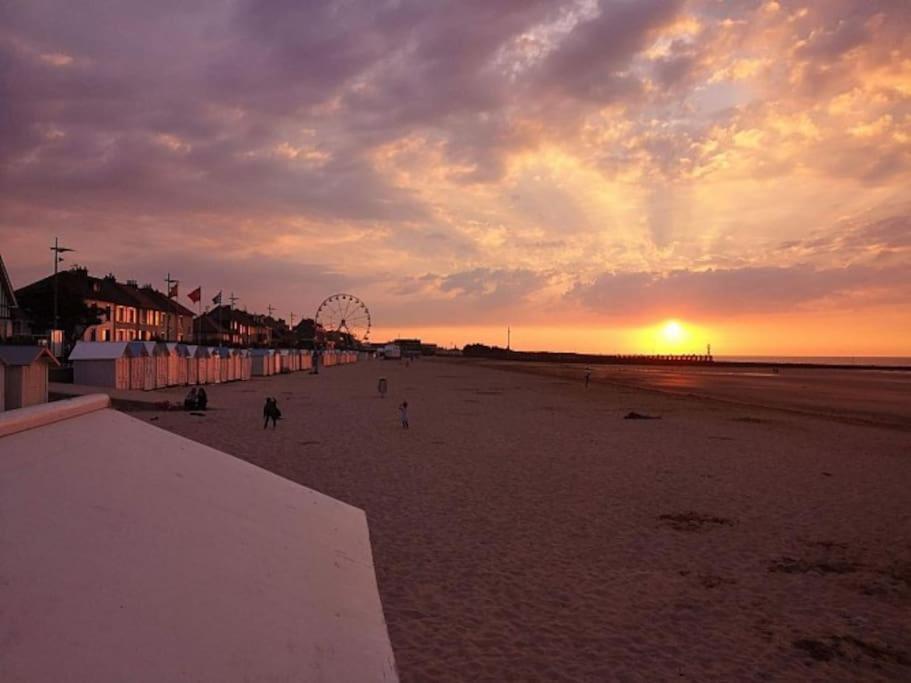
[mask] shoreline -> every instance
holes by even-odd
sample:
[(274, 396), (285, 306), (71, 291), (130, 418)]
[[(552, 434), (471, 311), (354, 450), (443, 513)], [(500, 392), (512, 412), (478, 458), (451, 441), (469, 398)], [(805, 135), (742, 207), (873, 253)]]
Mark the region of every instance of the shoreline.
[[(634, 366), (709, 368), (717, 367), (726, 368), (774, 368), (856, 370), (900, 372), (911, 372), (911, 365), (838, 363), (834, 364), (807, 362), (784, 362), (749, 360), (742, 361), (724, 360), (689, 359), (684, 357), (656, 358), (645, 356), (625, 357), (605, 356), (593, 354), (578, 354), (570, 352), (544, 352), (510, 351), (503, 350), (494, 354), (472, 354), (459, 356), (462, 358), (483, 361), (495, 361), (556, 364)], [(441, 355), (440, 358), (456, 358)]]
[[(755, 365), (727, 367), (721, 364), (672, 366), (603, 364), (594, 369), (592, 383), (656, 393), (663, 396), (692, 398), (736, 406), (780, 411), (793, 415), (838, 421), (847, 424), (885, 428), (900, 431), (911, 431), (911, 409), (905, 397), (911, 393), (911, 376), (901, 373), (870, 376), (879, 369), (867, 369), (867, 375), (852, 373), (843, 376), (844, 369), (830, 366), (808, 367), (759, 366)], [(560, 364), (549, 362), (503, 362), (495, 360), (468, 358), (460, 361), (504, 371), (579, 380), (583, 377), (577, 363)], [(735, 370), (768, 369), (772, 367), (787, 370), (779, 373), (761, 373), (739, 372)], [(733, 372), (718, 372), (727, 369)]]

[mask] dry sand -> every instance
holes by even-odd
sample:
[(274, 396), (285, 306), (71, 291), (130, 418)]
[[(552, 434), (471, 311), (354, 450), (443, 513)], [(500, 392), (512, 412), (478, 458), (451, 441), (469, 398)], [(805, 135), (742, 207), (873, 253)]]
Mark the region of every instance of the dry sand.
[[(469, 362), (437, 359), (405, 365), (379, 361), (209, 388), (211, 410), (203, 418), (181, 412), (135, 414), (367, 510), (381, 595), (402, 681), (783, 681), (894, 681), (911, 679), (911, 433), (596, 383), (587, 391), (580, 380), (510, 372)], [(276, 431), (262, 431), (261, 406), (266, 394), (277, 396), (284, 415)], [(406, 397), (410, 405), (411, 430), (400, 429), (397, 406)], [(628, 411), (661, 415), (662, 420), (623, 420)], [(380, 399), (375, 388), (380, 375), (389, 380), (389, 397)]]

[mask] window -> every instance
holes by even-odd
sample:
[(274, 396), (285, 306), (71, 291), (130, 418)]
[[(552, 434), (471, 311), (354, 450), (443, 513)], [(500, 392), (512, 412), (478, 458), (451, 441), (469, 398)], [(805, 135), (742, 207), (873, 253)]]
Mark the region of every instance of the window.
[(117, 341), (124, 341), (124, 330), (117, 330)]
[(100, 341), (110, 341), (110, 330), (106, 329), (102, 329), (98, 332), (100, 332)]

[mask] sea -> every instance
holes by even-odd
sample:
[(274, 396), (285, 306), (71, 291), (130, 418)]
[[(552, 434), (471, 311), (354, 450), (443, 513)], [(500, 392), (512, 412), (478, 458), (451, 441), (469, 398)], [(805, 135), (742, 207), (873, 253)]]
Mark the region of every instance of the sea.
[(741, 362), (753, 362), (783, 364), (800, 364), (877, 366), (882, 367), (911, 367), (911, 357), (861, 356), (719, 356), (714, 356), (716, 361)]

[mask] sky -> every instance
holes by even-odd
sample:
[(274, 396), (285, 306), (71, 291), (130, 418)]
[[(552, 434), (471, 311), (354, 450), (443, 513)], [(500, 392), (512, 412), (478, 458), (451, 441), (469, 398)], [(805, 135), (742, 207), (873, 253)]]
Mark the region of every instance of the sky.
[[(201, 285), (206, 302), (221, 289), (252, 311), (311, 317), (322, 299), (339, 291), (359, 296), (372, 311), (374, 339), (414, 335), (445, 345), (475, 342), (504, 345), (510, 326), (513, 348), (599, 352), (698, 352), (710, 342), (716, 354), (911, 355), (911, 2), (904, 0), (342, 0), (321, 2), (237, 0), (0, 0), (0, 250), (17, 287), (49, 274), (53, 238), (76, 250), (64, 264), (163, 286), (168, 273), (180, 280), (181, 295)], [(668, 320), (680, 321), (675, 335), (663, 334)]]

